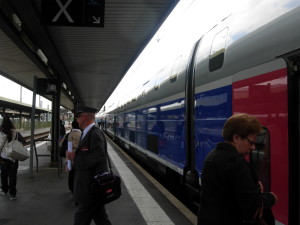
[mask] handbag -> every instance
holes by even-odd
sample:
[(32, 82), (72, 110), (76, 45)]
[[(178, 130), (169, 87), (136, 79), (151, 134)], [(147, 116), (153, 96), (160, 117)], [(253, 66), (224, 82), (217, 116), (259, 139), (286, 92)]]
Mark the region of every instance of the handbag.
[(0, 133), (0, 149), (2, 149), (3, 148), (5, 143), (7, 139), (7, 135), (5, 133), (1, 132)]
[(108, 162), (109, 168), (109, 172), (106, 172), (102, 174), (97, 174), (97, 175), (93, 177), (93, 182), (91, 186), (92, 193), (96, 195), (99, 200), (105, 204), (107, 204), (117, 199), (121, 196), (121, 180), (119, 176), (113, 174), (110, 161), (109, 154), (108, 156), (107, 148), (105, 148), (105, 150)]
[(94, 181), (92, 185), (92, 192), (97, 196), (99, 200), (105, 204), (107, 204), (117, 199), (121, 196), (121, 180), (119, 176), (113, 174), (112, 172), (108, 173), (107, 172), (103, 174), (98, 174), (94, 177)]
[(29, 158), (30, 157), (30, 153), (29, 152), (23, 145), (19, 140), (18, 142), (18, 132), (15, 132), (14, 137), (13, 137), (11, 142), (7, 143), (7, 144), (5, 147), (5, 151), (7, 156), (15, 160), (23, 161)]
[(257, 225), (267, 225), (263, 217), (264, 205), (262, 200), (261, 199), (258, 209), (256, 211), (256, 213), (255, 213), (253, 218)]
[(243, 225), (275, 225), (275, 219), (273, 214), (271, 208), (264, 208), (263, 200), (261, 198), (259, 206), (254, 215), (252, 220), (250, 221), (243, 221)]

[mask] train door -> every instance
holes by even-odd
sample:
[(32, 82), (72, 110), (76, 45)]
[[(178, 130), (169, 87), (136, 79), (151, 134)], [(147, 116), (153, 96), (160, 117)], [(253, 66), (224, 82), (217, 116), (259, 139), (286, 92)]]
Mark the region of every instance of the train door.
[[(195, 149), (194, 118), (194, 75), (195, 73), (194, 68), (196, 53), (198, 47), (201, 40), (201, 38), (195, 45), (189, 60), (186, 78), (185, 99), (185, 119), (186, 123), (185, 128), (185, 139), (186, 159), (184, 171), (185, 184), (192, 192), (195, 188), (199, 187), (199, 178), (198, 173), (196, 170)], [(194, 194), (197, 196), (197, 193)]]
[(299, 134), (300, 128), (300, 51), (298, 50), (297, 52), (293, 52), (285, 56), (286, 61), (288, 65), (288, 93), (289, 131), (289, 195), (289, 219), (290, 223), (296, 224), (300, 224), (300, 213), (299, 215), (300, 207), (300, 198), (299, 194), (300, 190), (299, 182), (300, 176), (300, 156), (299, 152), (300, 148), (300, 132)]
[(290, 188), (289, 181), (289, 141), (290, 137), (289, 122), (291, 116), (288, 103), (288, 70), (287, 63), (282, 59), (277, 59), (272, 61), (237, 73), (233, 76), (232, 87), (232, 113), (248, 113), (257, 117), (264, 127), (264, 133), (257, 138), (258, 145), (255, 151), (253, 151), (250, 161), (257, 170), (259, 177), (264, 183), (266, 190), (274, 192), (280, 199), (277, 204), (272, 208), (278, 225), (288, 224), (289, 204), (289, 192)]
[(228, 32), (228, 28), (224, 25), (217, 27), (216, 31), (208, 34), (203, 38), (198, 48), (195, 61), (198, 63), (194, 68), (194, 95), (193, 114), (195, 149), (195, 155), (196, 169), (201, 177), (204, 161), (208, 153), (215, 148), (216, 144), (223, 141), (222, 136), (222, 130), (226, 119), (232, 115), (232, 101), (231, 76), (216, 76), (222, 69), (224, 61), (224, 56)]

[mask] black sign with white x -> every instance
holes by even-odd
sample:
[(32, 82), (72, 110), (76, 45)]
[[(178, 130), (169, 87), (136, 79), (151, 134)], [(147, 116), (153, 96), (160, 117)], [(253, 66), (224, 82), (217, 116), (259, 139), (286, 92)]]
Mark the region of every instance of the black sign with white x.
[(42, 0), (41, 16), (41, 20), (42, 24), (46, 25), (69, 26), (76, 26), (99, 27), (104, 27), (104, 18), (105, 0)]

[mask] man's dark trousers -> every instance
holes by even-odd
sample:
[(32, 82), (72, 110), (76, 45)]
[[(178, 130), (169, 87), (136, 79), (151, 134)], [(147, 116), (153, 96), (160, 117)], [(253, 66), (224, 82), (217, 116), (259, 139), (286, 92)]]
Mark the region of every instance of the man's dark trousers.
[(89, 204), (85, 204), (79, 203), (77, 210), (75, 214), (74, 225), (90, 225), (91, 221), (94, 220), (95, 224), (98, 225), (111, 225), (111, 224), (109, 220), (104, 205), (98, 202), (94, 202)]

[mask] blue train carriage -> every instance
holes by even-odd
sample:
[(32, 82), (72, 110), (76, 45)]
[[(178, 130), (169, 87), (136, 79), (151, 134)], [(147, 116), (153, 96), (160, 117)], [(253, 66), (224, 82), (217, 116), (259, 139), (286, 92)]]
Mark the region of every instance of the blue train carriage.
[(299, 199), (292, 196), (299, 196), (299, 131), (300, 123), (298, 114), (299, 110), (300, 33), (298, 28), (300, 21), (300, 2), (293, 0), (279, 1), (260, 1), (255, 4), (250, 1), (238, 12), (229, 16), (202, 36), (190, 48), (184, 49), (175, 57), (173, 63), (168, 63), (157, 69), (152, 79), (140, 86), (140, 93), (129, 99), (113, 111), (115, 122), (114, 135), (128, 150), (137, 155), (151, 166), (162, 174), (174, 178), (179, 178), (177, 182), (186, 186), (187, 190), (196, 201), (201, 182), (201, 173), (205, 156), (223, 139), (221, 134), (224, 123), (232, 114), (244, 112), (257, 116), (266, 131), (257, 140), (257, 148), (248, 159), (255, 167), (266, 190), (275, 192), (280, 200), (273, 209), (278, 224), (291, 224), (291, 221), (299, 220)]

